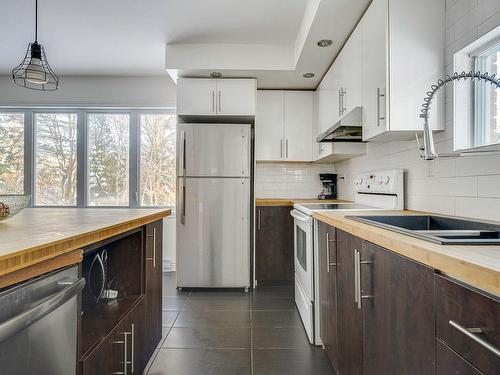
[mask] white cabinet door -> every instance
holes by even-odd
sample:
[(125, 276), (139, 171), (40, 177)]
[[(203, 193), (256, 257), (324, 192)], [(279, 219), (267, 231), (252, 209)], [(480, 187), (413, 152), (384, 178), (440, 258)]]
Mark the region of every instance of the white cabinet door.
[(366, 12), (360, 24), (362, 32), (362, 69), (363, 91), (362, 95), (363, 113), (363, 139), (368, 140), (384, 132), (388, 129), (388, 121), (386, 121), (386, 100), (388, 96), (388, 92), (386, 92), (386, 76), (387, 54), (386, 36), (387, 18), (386, 0), (374, 0)]
[(255, 157), (257, 161), (263, 161), (282, 160), (283, 156), (284, 109), (284, 91), (280, 90), (259, 90), (257, 93), (257, 101), (255, 125)]
[(312, 91), (285, 91), (285, 135), (284, 156), (285, 160), (302, 161), (311, 161), (313, 156), (312, 147), (313, 126), (314, 116), (313, 112), (314, 108), (314, 99)]
[(215, 79), (181, 78), (177, 82), (177, 111), (178, 115), (212, 115), (216, 114), (216, 102), (217, 84)]
[(222, 115), (247, 116), (255, 116), (256, 92), (256, 84), (254, 79), (221, 79), (217, 81), (217, 114)]
[(362, 105), (362, 35), (361, 28), (358, 26), (353, 32), (343, 49), (339, 58), (341, 58), (341, 87), (343, 90), (343, 94), (341, 99), (341, 103), (343, 110), (342, 112), (344, 116), (354, 108)]

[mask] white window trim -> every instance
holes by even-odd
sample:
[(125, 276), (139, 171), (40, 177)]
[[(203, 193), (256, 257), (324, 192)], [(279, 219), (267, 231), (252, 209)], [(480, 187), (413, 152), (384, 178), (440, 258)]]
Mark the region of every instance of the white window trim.
[[(32, 196), (30, 207), (73, 208), (135, 208), (160, 208), (152, 206), (139, 206), (140, 180), (140, 129), (139, 118), (141, 114), (176, 114), (176, 107), (154, 108), (148, 107), (132, 108), (110, 107), (47, 107), (0, 107), (0, 112), (13, 113), (24, 113), (24, 194)], [(77, 206), (34, 206), (35, 182), (35, 140), (34, 113), (77, 113)], [(129, 206), (88, 206), (88, 144), (87, 117), (88, 113), (129, 113)], [(160, 207), (175, 209), (175, 207), (165, 206)]]

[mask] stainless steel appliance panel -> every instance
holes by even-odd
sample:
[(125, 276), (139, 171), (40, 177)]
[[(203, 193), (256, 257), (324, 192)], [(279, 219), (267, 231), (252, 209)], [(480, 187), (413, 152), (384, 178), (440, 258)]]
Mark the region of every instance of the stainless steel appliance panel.
[(177, 135), (177, 147), (178, 151), (177, 166), (177, 176), (182, 177), (250, 177), (250, 171), (251, 155), (250, 151), (251, 139), (251, 126), (247, 124), (178, 124)]
[(76, 374), (77, 354), (77, 294), (83, 288), (85, 281), (78, 277), (77, 266), (42, 277), (0, 293), (0, 372), (4, 375), (33, 375), (38, 374), (65, 375)]
[(250, 283), (250, 234), (249, 230), (250, 210), (250, 178), (179, 178), (177, 192), (178, 209), (176, 214), (177, 226), (177, 282), (179, 287), (248, 287)]

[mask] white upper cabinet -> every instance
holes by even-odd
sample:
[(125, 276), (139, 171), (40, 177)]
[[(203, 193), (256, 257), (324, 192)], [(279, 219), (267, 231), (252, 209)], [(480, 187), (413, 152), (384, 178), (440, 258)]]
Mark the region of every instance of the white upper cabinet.
[[(374, 0), (358, 26), (361, 30), (362, 38), (363, 115), (363, 140), (398, 140), (413, 139), (415, 132), (422, 130), (423, 124), (419, 115), (425, 94), (444, 74), (444, 30), (445, 16), (444, 1), (428, 0)], [(444, 130), (444, 110), (442, 97), (438, 97), (433, 106), (435, 110), (430, 120), (431, 127), (435, 130)]]
[(312, 149), (313, 125), (314, 117), (314, 97), (312, 91), (285, 91), (285, 113), (284, 130), (285, 144), (284, 155), (286, 160), (301, 161), (311, 161), (313, 156)]
[(258, 90), (257, 95), (257, 105), (255, 125), (255, 155), (257, 161), (311, 161), (313, 157), (312, 147), (313, 143), (314, 100), (313, 91)]
[(217, 84), (215, 79), (191, 79), (179, 78), (177, 84), (177, 113), (180, 115), (212, 115), (216, 114), (216, 104)]
[(211, 116), (215, 115), (224, 116), (255, 116), (255, 109), (256, 83), (254, 79), (212, 79), (190, 78), (179, 78), (177, 84), (177, 114), (183, 116)]
[(229, 115), (236, 116), (240, 115), (247, 116), (255, 116), (256, 98), (256, 81), (253, 79), (219, 79), (217, 82), (217, 113), (220, 115)]
[(340, 89), (341, 115), (342, 116), (350, 112), (354, 108), (362, 105), (362, 76), (361, 72), (362, 68), (362, 34), (360, 28), (356, 28), (353, 32), (340, 54), (339, 57), (341, 61), (340, 73), (341, 77)]
[(255, 156), (256, 160), (265, 161), (282, 160), (283, 156), (284, 111), (284, 91), (280, 90), (257, 90), (257, 100), (255, 126)]

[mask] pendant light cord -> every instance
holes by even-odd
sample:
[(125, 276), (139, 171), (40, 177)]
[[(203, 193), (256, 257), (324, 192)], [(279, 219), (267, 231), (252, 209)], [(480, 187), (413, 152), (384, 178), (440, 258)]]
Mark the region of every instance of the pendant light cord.
[(35, 0), (35, 42), (37, 42), (37, 34), (38, 18), (38, 0)]

